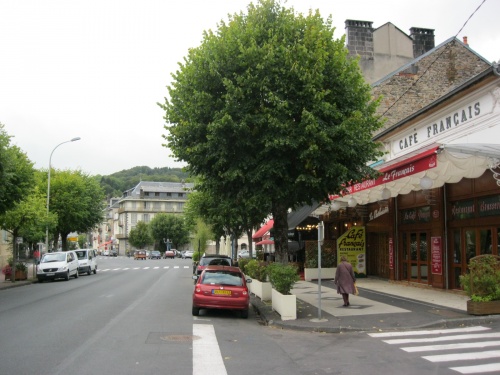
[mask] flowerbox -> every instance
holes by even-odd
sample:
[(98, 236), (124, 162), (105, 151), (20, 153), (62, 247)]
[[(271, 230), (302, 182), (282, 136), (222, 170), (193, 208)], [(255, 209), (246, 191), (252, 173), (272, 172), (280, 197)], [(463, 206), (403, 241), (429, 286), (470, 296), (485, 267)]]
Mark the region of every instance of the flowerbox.
[(294, 320), (297, 318), (296, 299), (296, 295), (284, 295), (277, 291), (273, 288), (271, 293), (272, 297), (272, 308), (281, 315), (281, 320)]
[[(318, 268), (304, 268), (304, 280), (306, 281), (317, 280), (319, 275)], [(335, 277), (336, 268), (321, 268), (321, 279), (334, 279)]]
[(476, 302), (468, 299), (467, 304), (467, 313), (473, 315), (487, 315), (500, 314), (500, 301)]
[(251, 286), (251, 292), (257, 296), (263, 301), (267, 301), (272, 299), (272, 292), (271, 294), (272, 287), (270, 282), (262, 282), (256, 279), (252, 279), (252, 283), (248, 284)]
[[(16, 271), (15, 272), (15, 279), (16, 281), (25, 280), (27, 279), (27, 273), (26, 271), (18, 270)], [(12, 282), (12, 273), (5, 275), (5, 280), (11, 280)]]

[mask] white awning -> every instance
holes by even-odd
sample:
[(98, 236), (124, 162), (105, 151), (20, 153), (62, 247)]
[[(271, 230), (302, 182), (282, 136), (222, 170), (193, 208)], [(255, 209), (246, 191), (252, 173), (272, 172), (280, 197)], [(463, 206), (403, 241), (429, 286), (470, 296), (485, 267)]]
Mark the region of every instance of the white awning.
[[(479, 178), (492, 164), (492, 159), (497, 159), (496, 162), (500, 161), (500, 145), (482, 144), (458, 144), (454, 145), (441, 145), (437, 151), (436, 165), (427, 169), (421, 167), (416, 173), (389, 181), (387, 178), (387, 183), (379, 184), (373, 184), (373, 187), (351, 192), (352, 193), (341, 197), (335, 197), (334, 201), (346, 208), (350, 199), (354, 199), (356, 204), (366, 204), (376, 202), (382, 200), (382, 192), (386, 187), (390, 192), (390, 196), (395, 197), (400, 194), (407, 194), (413, 191), (418, 191), (423, 190), (420, 182), (423, 177), (427, 177), (432, 180), (432, 184), (431, 188), (437, 188), (442, 186), (446, 183), (457, 183), (463, 178)], [(323, 215), (329, 208), (331, 211), (331, 204), (324, 204), (314, 211), (313, 215)], [(398, 165), (399, 169), (411, 169), (414, 163), (418, 163), (420, 160), (415, 160), (405, 166)], [(384, 165), (377, 167), (380, 170), (384, 170)]]

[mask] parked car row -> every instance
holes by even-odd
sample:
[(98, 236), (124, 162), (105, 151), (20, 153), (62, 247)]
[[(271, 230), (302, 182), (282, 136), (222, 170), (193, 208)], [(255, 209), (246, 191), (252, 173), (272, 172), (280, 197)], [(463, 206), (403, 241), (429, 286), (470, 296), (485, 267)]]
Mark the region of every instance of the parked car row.
[(80, 249), (75, 251), (74, 250), (63, 252), (59, 252), (45, 253), (37, 265), (37, 281), (42, 282), (48, 280), (62, 279), (69, 280), (70, 277), (78, 278), (80, 273), (86, 273), (89, 275), (97, 273), (97, 250), (93, 249)]

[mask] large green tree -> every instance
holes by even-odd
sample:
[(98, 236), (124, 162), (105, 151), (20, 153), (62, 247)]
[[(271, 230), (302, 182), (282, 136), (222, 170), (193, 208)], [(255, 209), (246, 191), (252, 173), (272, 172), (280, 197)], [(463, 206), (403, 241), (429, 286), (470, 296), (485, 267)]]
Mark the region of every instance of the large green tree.
[(50, 212), (56, 212), (58, 218), (57, 227), (51, 231), (55, 240), (60, 234), (63, 250), (67, 251), (67, 236), (72, 232), (86, 233), (93, 229), (103, 221), (105, 204), (104, 193), (98, 182), (93, 178), (79, 170), (74, 171), (66, 170), (62, 171), (54, 169), (51, 173), (51, 181), (50, 200), (49, 204)]
[(164, 252), (165, 248), (160, 246), (166, 246), (165, 241), (168, 239), (174, 246), (170, 248), (176, 248), (189, 242), (189, 230), (182, 216), (174, 214), (158, 213), (160, 214), (156, 214), (149, 224), (151, 233), (155, 241)]
[(349, 58), (343, 38), (335, 39), (331, 18), (324, 20), (317, 11), (303, 16), (273, 0), (263, 0), (248, 6), (247, 12), (231, 15), (228, 22), (221, 21), (216, 32), (206, 31), (200, 46), (191, 49), (173, 76), (172, 84), (168, 88), (169, 96), (161, 106), (165, 111), (167, 145), (178, 159), (188, 162), (187, 169), (193, 174), (202, 177), (221, 198), (233, 203), (240, 199), (251, 199), (269, 209), (274, 219), (276, 256), (285, 262), (288, 249), (287, 232), (287, 209), (328, 199), (329, 194), (343, 191), (346, 183), (371, 178), (375, 172), (367, 165), (379, 156), (378, 145), (371, 141), (372, 134), (382, 126), (375, 114), (377, 103), (371, 99), (369, 86), (364, 80), (356, 60)]
[(154, 240), (152, 236), (150, 231), (149, 224), (143, 221), (139, 221), (134, 228), (131, 229), (129, 235), (128, 239), (130, 244), (134, 247), (138, 249), (144, 249), (145, 247), (154, 243)]
[(11, 137), (4, 129), (4, 125), (0, 123), (0, 214), (4, 213), (9, 209), (13, 207), (27, 195), (33, 185), (34, 177), (34, 173), (33, 164), (19, 147), (11, 144)]

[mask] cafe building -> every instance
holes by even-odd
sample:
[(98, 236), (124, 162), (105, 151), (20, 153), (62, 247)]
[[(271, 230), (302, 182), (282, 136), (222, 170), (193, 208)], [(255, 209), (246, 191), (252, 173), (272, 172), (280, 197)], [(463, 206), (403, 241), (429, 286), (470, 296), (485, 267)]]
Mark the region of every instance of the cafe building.
[(348, 232), (356, 229), (363, 254), (354, 266), (358, 276), (374, 276), (393, 280), (413, 282), (441, 289), (460, 289), (459, 276), (466, 272), (469, 258), (482, 254), (500, 254), (500, 67), (491, 64), (471, 49), (468, 44), (453, 37), (372, 84), (373, 97), (381, 97), (379, 113), (386, 121), (384, 127), (372, 138), (386, 151), (383, 159), (374, 162), (371, 166), (381, 174), (372, 180), (347, 182), (346, 187), (347, 193), (332, 194), (329, 202), (318, 207), (312, 214), (324, 222), (326, 240), (343, 241)]

